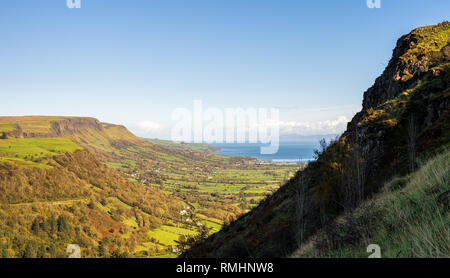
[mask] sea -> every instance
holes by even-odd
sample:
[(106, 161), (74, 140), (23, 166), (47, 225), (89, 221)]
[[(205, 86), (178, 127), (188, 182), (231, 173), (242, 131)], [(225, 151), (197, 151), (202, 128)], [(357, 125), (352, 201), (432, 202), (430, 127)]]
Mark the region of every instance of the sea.
[(261, 146), (268, 146), (263, 144), (237, 143), (228, 144), (224, 143), (216, 144), (210, 144), (210, 145), (221, 149), (221, 152), (216, 152), (215, 154), (230, 156), (236, 156), (255, 157), (259, 160), (264, 162), (283, 163), (294, 163), (309, 162), (315, 160), (314, 155), (314, 150), (319, 148), (319, 144), (318, 141), (304, 142), (284, 142), (280, 142), (278, 152), (274, 154), (262, 155), (260, 150)]

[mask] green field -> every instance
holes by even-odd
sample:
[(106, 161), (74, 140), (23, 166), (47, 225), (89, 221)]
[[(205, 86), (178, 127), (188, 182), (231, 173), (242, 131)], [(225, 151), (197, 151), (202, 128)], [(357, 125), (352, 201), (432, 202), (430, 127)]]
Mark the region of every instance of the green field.
[(84, 149), (71, 140), (66, 138), (11, 138), (9, 139), (0, 139), (0, 160), (7, 161), (26, 167), (48, 167), (44, 161), (52, 156), (68, 152), (73, 152)]
[(188, 229), (180, 227), (177, 227), (164, 225), (159, 228), (151, 231), (147, 234), (151, 237), (157, 240), (157, 242), (165, 245), (170, 246), (174, 245), (175, 241), (178, 240), (180, 235), (193, 235), (197, 232), (194, 230)]

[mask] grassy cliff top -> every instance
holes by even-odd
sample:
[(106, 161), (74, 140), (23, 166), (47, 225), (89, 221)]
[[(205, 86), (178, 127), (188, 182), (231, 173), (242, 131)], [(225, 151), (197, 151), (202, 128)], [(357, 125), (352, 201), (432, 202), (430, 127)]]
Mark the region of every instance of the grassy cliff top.
[(83, 119), (91, 121), (99, 121), (94, 118), (84, 117), (75, 117), (53, 116), (0, 116), (0, 132), (11, 132), (15, 131), (19, 126), (23, 132), (30, 133), (38, 133), (43, 134), (51, 132), (52, 124), (54, 122), (60, 122), (65, 120), (74, 119)]
[(428, 55), (432, 52), (436, 52), (441, 51), (444, 47), (450, 43), (450, 23), (446, 21), (439, 24), (430, 26), (426, 26), (415, 29), (408, 34), (403, 36), (400, 40), (405, 40), (410, 41), (410, 48), (399, 58), (404, 62), (416, 62), (421, 56)]

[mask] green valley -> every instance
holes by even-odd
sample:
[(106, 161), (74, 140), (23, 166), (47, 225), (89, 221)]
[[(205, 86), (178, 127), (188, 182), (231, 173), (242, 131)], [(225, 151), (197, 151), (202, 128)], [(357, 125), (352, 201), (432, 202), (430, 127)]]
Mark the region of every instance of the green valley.
[[(230, 157), (208, 154), (211, 149), (203, 145), (189, 144), (182, 148), (173, 143), (158, 140), (158, 144), (136, 137), (123, 126), (101, 123), (93, 118), (36, 116), (32, 117), (0, 117), (0, 177), (2, 184), (0, 212), (6, 217), (0, 222), (2, 234), (0, 243), (5, 257), (65, 257), (65, 246), (73, 242), (79, 242), (86, 257), (134, 257), (177, 256), (179, 240), (197, 234), (206, 227), (210, 234), (219, 231), (224, 223), (228, 224), (252, 208), (277, 189), (298, 170), (301, 165), (259, 165), (254, 158)], [(51, 223), (64, 221), (64, 229)]]

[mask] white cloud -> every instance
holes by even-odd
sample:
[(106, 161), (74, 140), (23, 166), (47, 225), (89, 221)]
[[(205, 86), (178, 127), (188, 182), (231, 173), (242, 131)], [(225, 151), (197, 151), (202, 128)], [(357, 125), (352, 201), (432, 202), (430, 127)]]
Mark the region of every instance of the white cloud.
[[(345, 116), (340, 116), (333, 120), (316, 121), (280, 120), (271, 120), (269, 119), (262, 123), (263, 122), (256, 123), (255, 128), (265, 128), (270, 129), (278, 126), (280, 136), (281, 135), (314, 135), (337, 134), (342, 133), (346, 128), (349, 119)], [(170, 125), (166, 126), (154, 121), (146, 120), (130, 125), (133, 132), (139, 136), (149, 138), (170, 138)], [(225, 125), (220, 127), (226, 132), (230, 130)], [(249, 132), (248, 127), (247, 125), (244, 132)], [(206, 121), (204, 125), (209, 124)], [(234, 128), (232, 132), (234, 133)]]
[(279, 121), (280, 134), (296, 134), (300, 135), (321, 134), (335, 134), (342, 133), (346, 128), (347, 124), (350, 120), (345, 116), (341, 116), (334, 120), (329, 120), (313, 122), (289, 121)]
[(156, 122), (146, 120), (148, 121), (143, 121), (136, 124), (136, 127), (142, 132), (149, 133), (160, 132), (164, 127), (164, 126)]
[(343, 132), (346, 128), (347, 124), (350, 120), (345, 116), (339, 116), (337, 119), (333, 120), (317, 121), (313, 122), (293, 121), (267, 121), (264, 123), (259, 123), (260, 127), (265, 127), (269, 128), (278, 125), (279, 130), (280, 134), (285, 135), (307, 135), (330, 134), (339, 134)]

